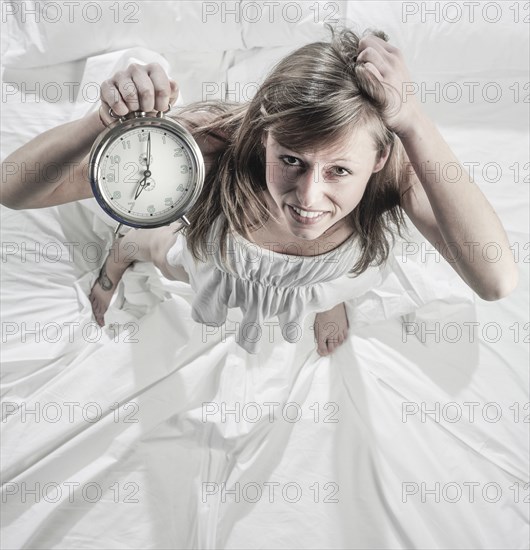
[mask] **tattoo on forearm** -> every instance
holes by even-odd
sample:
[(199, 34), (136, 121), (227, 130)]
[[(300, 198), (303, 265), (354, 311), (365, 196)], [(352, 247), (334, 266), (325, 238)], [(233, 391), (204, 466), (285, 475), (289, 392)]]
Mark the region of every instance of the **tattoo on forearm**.
[(106, 272), (106, 264), (104, 264), (101, 270), (98, 280), (103, 290), (108, 291), (112, 289), (114, 285), (113, 283), (108, 276)]

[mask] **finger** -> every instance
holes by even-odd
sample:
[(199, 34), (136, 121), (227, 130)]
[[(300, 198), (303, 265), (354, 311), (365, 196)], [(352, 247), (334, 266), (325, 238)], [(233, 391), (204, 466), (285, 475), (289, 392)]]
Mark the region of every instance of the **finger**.
[(322, 339), (323, 340), (319, 339), (318, 342), (318, 346), (317, 350), (319, 354), (323, 356), (328, 354), (328, 350), (326, 340)]
[(98, 312), (98, 308), (99, 308), (95, 295), (91, 294), (89, 297), (89, 298), (91, 302), (93, 311), (96, 313)]
[(155, 110), (155, 87), (145, 68), (138, 66), (131, 67), (131, 77), (136, 89), (136, 95), (138, 102), (138, 110), (145, 112), (150, 112)]
[(158, 111), (166, 111), (168, 107), (171, 93), (171, 88), (168, 76), (160, 65), (155, 63), (147, 66), (149, 76), (153, 82), (155, 99), (154, 108)]
[(328, 343), (328, 349), (330, 349), (330, 353), (334, 352), (336, 349), (342, 345), (345, 339), (345, 337), (343, 333), (342, 333), (337, 336), (337, 338), (332, 341)]
[(371, 46), (378, 50), (382, 53), (395, 54), (400, 51), (394, 46), (379, 37), (372, 34), (367, 34), (369, 35), (364, 36), (359, 40), (358, 47), (359, 51), (365, 48)]
[(97, 323), (101, 326), (103, 326), (104, 322), (104, 318), (99, 309), (100, 308), (94, 308), (93, 311), (94, 317)]
[[(358, 54), (357, 59), (357, 64), (362, 63), (368, 68), (371, 64), (372, 68), (373, 69), (369, 69), (377, 76), (382, 79), (384, 75), (388, 70), (388, 64), (379, 51), (372, 47), (368, 47)], [(376, 69), (377, 73), (372, 70)]]
[(101, 315), (98, 309), (97, 308), (93, 308), (94, 319), (95, 318), (97, 320), (101, 318)]
[(179, 95), (179, 88), (177, 82), (171, 79), (170, 80), (170, 89), (171, 89), (169, 102), (172, 106), (177, 100)]
[(125, 116), (129, 112), (128, 108), (121, 95), (114, 81), (109, 79), (103, 82), (100, 88), (100, 99), (104, 105), (107, 114), (110, 107), (118, 116)]
[(114, 81), (123, 101), (127, 107), (127, 112), (130, 112), (139, 110), (139, 101), (137, 88), (130, 74), (126, 73), (118, 73), (119, 76)]
[(369, 63), (364, 63), (365, 68), (371, 72), (380, 82), (383, 82), (384, 78), (383, 76), (376, 66), (372, 63), (368, 62)]

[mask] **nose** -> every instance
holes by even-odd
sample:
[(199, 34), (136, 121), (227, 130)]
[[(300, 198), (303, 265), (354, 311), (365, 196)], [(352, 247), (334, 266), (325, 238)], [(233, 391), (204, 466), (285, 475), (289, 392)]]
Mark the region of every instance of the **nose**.
[(318, 209), (319, 204), (322, 194), (322, 188), (317, 164), (311, 168), (304, 171), (298, 179), (296, 192), (298, 204), (303, 208), (310, 209)]

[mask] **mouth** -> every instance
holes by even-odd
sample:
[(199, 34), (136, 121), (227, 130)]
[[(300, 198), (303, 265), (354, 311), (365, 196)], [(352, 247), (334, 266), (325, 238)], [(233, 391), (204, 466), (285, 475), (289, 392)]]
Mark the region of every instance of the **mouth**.
[(319, 223), (330, 212), (322, 211), (307, 211), (291, 205), (287, 205), (289, 209), (292, 218), (297, 222), (304, 225), (313, 225)]

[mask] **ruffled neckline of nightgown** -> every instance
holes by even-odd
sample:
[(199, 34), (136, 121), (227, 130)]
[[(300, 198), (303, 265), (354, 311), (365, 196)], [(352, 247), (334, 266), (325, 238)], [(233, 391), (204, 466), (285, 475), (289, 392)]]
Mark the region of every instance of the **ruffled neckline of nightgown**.
[(250, 353), (257, 353), (260, 348), (260, 338), (265, 320), (277, 316), (284, 340), (294, 343), (299, 336), (300, 323), (308, 314), (329, 309), (331, 303), (338, 303), (335, 299), (337, 287), (343, 285), (336, 280), (347, 274), (359, 259), (361, 249), (355, 236), (351, 236), (335, 248), (313, 256), (296, 256), (263, 248), (230, 229), (226, 235), (226, 266), (221, 257), (219, 237), (222, 220), (220, 215), (212, 225), (209, 236), (210, 253), (206, 262), (195, 262), (186, 247), (182, 245), (182, 253), (187, 257), (183, 263), (190, 266), (192, 285), (196, 293), (193, 301), (192, 319), (197, 322), (217, 327), (225, 324), (229, 308), (240, 308), (242, 317), (237, 324), (236, 342)]
[(263, 254), (268, 254), (273, 257), (277, 256), (280, 259), (298, 258), (301, 260), (309, 260), (317, 258), (324, 258), (331, 255), (339, 253), (349, 245), (353, 245), (355, 241), (355, 234), (349, 237), (339, 245), (333, 249), (319, 254), (309, 256), (301, 255), (286, 254), (265, 248), (262, 247), (256, 243), (250, 241), (240, 234), (235, 232), (231, 232), (230, 235), (248, 247), (248, 245), (258, 248)]
[[(334, 280), (350, 271), (360, 255), (360, 248), (357, 244), (358, 240), (354, 234), (333, 249), (313, 256), (303, 256), (287, 254), (263, 248), (234, 231), (229, 230), (227, 234), (227, 248), (230, 252), (227, 256), (228, 263), (235, 272), (238, 278), (267, 286), (284, 287), (312, 286), (324, 282)], [(213, 254), (215, 265), (222, 271), (230, 273), (222, 263), (219, 254)], [(218, 234), (221, 224), (221, 215), (212, 226), (212, 234)]]

